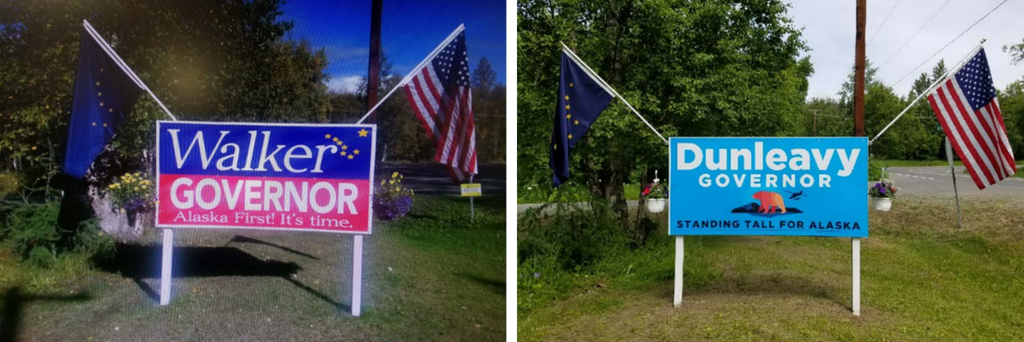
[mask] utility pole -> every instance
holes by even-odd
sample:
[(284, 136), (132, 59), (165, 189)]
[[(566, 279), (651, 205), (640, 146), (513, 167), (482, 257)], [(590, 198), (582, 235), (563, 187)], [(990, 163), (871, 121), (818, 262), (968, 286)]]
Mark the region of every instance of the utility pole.
[(814, 136), (817, 136), (816, 123), (818, 115), (818, 110), (814, 110), (812, 114), (813, 116), (813, 128)]
[(854, 96), (854, 135), (860, 137), (865, 136), (864, 124), (865, 70), (865, 37), (866, 15), (866, 0), (857, 0), (856, 9), (856, 30), (855, 73)]
[(378, 102), (378, 92), (380, 81), (380, 41), (381, 27), (382, 5), (382, 0), (373, 0), (372, 4), (370, 37), (369, 64), (367, 91), (367, 112)]
[[(864, 122), (865, 86), (865, 37), (866, 15), (866, 0), (857, 0), (856, 11), (856, 38), (854, 100), (854, 118), (855, 124), (854, 131), (854, 135), (858, 137), (865, 137)], [(855, 316), (860, 316), (861, 272), (861, 265), (860, 258), (861, 242), (859, 238), (853, 238), (852, 241), (852, 280), (852, 311)]]

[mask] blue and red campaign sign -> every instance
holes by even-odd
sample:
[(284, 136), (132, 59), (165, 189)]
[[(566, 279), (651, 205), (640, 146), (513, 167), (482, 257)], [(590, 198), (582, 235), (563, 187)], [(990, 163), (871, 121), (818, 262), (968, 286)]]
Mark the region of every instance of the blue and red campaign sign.
[(669, 235), (778, 235), (852, 237), (868, 237), (867, 138), (670, 138), (669, 183)]
[(270, 230), (318, 231), (358, 234), (370, 234), (372, 230), (372, 197), (375, 152), (375, 125), (230, 123), (157, 121), (157, 198), (156, 225), (162, 228), (238, 228)]

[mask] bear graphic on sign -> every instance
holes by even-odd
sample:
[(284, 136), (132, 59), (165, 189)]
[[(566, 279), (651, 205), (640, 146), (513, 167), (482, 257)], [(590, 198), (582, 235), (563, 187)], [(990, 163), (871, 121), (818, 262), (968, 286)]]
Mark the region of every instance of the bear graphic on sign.
[(753, 198), (760, 200), (760, 206), (758, 209), (758, 213), (766, 213), (775, 214), (776, 209), (780, 209), (783, 215), (787, 212), (782, 195), (776, 192), (760, 191), (753, 195)]

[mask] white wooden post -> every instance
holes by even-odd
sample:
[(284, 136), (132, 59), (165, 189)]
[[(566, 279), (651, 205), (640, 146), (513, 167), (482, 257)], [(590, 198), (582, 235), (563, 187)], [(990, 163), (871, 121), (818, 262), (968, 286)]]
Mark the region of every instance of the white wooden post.
[(160, 305), (163, 306), (168, 305), (170, 300), (171, 289), (170, 285), (171, 279), (173, 254), (174, 232), (172, 229), (163, 229), (162, 233), (163, 237), (162, 248), (162, 264), (160, 290)]
[(361, 296), (362, 274), (363, 239), (363, 235), (353, 235), (353, 268), (352, 287), (351, 314), (357, 317), (361, 315)]
[(861, 242), (859, 238), (852, 238), (852, 262), (853, 266), (852, 285), (852, 311), (855, 316), (860, 316), (860, 242)]
[(673, 305), (677, 308), (681, 306), (682, 299), (683, 283), (684, 248), (684, 236), (676, 236), (675, 251), (675, 271), (674, 294)]
[[(474, 201), (474, 197), (470, 196), (471, 216), (471, 223), (475, 221), (475, 214)], [(472, 174), (471, 174), (469, 179), (469, 183), (473, 182), (474, 175)]]

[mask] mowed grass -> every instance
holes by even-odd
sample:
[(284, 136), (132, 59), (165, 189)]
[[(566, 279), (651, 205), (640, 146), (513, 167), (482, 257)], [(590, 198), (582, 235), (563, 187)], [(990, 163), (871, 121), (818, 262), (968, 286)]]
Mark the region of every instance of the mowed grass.
[(56, 267), (44, 271), (19, 264), (11, 253), (0, 248), (0, 341), (332, 341), (349, 340), (372, 341), (488, 341), (505, 339), (505, 219), (503, 206), (485, 199), (477, 202), (476, 222), (470, 223), (468, 201), (457, 198), (418, 197), (411, 215), (395, 223), (375, 222), (373, 235), (366, 237), (364, 255), (363, 317), (350, 316), (352, 237), (348, 235), (227, 230), (208, 231), (182, 230), (177, 232), (172, 304), (161, 308), (154, 299), (159, 288), (159, 234), (153, 234), (141, 245), (120, 245), (117, 260), (91, 268), (83, 257), (74, 255), (61, 259)]
[[(577, 278), (572, 295), (536, 308), (519, 317), (518, 336), (521, 341), (572, 340), (576, 341), (751, 340), (981, 340), (1007, 341), (1024, 339), (1024, 199), (963, 198), (965, 229), (956, 229), (956, 214), (950, 198), (898, 198), (891, 212), (870, 214), (870, 238), (862, 240), (862, 316), (851, 315), (851, 239), (794, 237), (686, 237), (686, 279), (682, 307), (672, 307), (673, 240), (661, 233), (647, 248), (608, 264), (617, 265), (603, 276)], [(637, 269), (644, 269), (645, 276), (634, 275)]]

